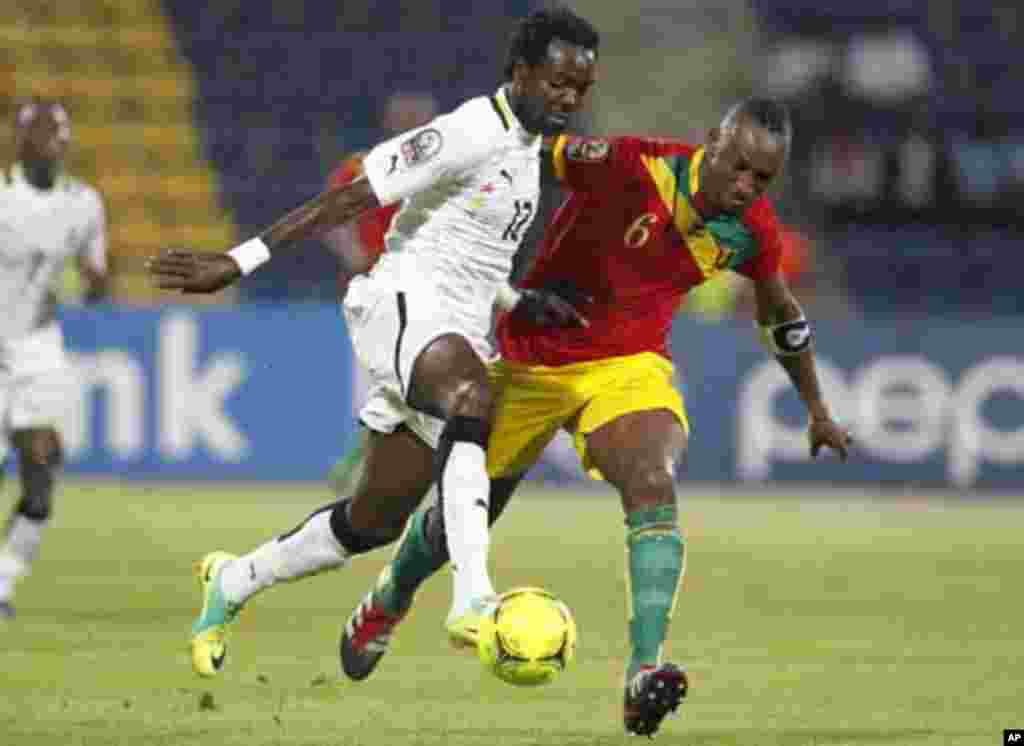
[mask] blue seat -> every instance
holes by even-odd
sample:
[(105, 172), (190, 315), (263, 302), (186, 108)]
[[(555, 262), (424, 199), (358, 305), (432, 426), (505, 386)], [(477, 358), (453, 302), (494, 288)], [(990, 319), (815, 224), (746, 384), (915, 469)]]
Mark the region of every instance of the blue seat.
[(753, 7), (762, 23), (779, 32), (798, 34), (802, 33), (829, 30), (834, 34), (851, 33), (867, 28), (890, 28), (894, 25), (911, 25), (919, 22), (927, 10), (926, 0), (863, 0), (855, 3), (840, 0), (754, 0)]

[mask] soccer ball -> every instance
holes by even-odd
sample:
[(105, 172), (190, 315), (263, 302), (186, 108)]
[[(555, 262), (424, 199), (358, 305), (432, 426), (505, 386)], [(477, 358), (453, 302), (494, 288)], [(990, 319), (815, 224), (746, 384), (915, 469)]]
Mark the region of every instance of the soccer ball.
[(533, 587), (523, 587), (510, 590), (500, 595), (492, 611), (483, 618), (480, 626), (478, 652), (482, 664), (504, 682), (519, 686), (534, 686), (551, 683), (574, 659), (577, 637), (575, 621), (566, 604), (545, 590)]

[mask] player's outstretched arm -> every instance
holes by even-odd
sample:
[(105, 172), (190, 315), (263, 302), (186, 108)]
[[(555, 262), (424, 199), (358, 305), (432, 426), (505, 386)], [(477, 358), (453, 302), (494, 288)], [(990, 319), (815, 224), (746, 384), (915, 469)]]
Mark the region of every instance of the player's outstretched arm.
[(365, 211), (380, 206), (368, 180), (364, 177), (346, 184), (330, 187), (321, 194), (290, 212), (256, 237), (222, 254), (210, 254), (179, 250), (168, 250), (150, 260), (147, 267), (157, 287), (187, 292), (208, 293), (216, 292), (230, 285), (268, 260), (273, 252), (293, 242), (318, 236), (330, 229), (346, 222)]
[(814, 358), (811, 328), (800, 306), (780, 275), (776, 274), (768, 279), (755, 282), (757, 313), (762, 340), (786, 371), (808, 409), (810, 420), (808, 434), (811, 457), (816, 457), (823, 446), (831, 447), (845, 462), (852, 438), (833, 418), (822, 394)]
[(381, 206), (394, 204), (443, 182), (455, 179), (488, 159), (504, 140), (505, 129), (487, 99), (481, 97), (421, 127), (399, 135), (374, 147), (363, 161), (365, 175), (348, 183), (333, 185), (318, 196), (289, 213), (259, 235), (223, 254), (204, 254), (186, 251), (168, 251), (151, 260), (148, 265), (158, 287), (189, 292), (215, 292), (233, 283), (267, 261), (273, 252), (294, 241), (317, 237), (367, 211)]

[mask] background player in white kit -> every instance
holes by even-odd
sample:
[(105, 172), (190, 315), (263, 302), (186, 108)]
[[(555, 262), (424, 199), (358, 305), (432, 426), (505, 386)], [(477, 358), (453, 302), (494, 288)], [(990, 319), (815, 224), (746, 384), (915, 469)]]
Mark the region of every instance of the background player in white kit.
[[(239, 558), (222, 552), (210, 553), (198, 566), (204, 606), (192, 629), (192, 664), (198, 675), (214, 676), (224, 663), (227, 625), (250, 596), (276, 582), (292, 580), (344, 564), (347, 558), (396, 540), (413, 509), (437, 480), (454, 577), (453, 604), (447, 622), (448, 635), (458, 645), (476, 645), (478, 619), (495, 594), (487, 571), (489, 491), (485, 457), (493, 399), (485, 362), (492, 354), (487, 340), (494, 301), (545, 324), (585, 324), (570, 304), (544, 290), (518, 294), (507, 285), (513, 257), (535, 213), (539, 195), (539, 152), (542, 136), (562, 132), (594, 81), (598, 35), (589, 23), (566, 9), (539, 11), (520, 22), (511, 40), (504, 84), (492, 95), (471, 99), (452, 112), (373, 148), (365, 160), (366, 177), (325, 191), (254, 238), (222, 255), (169, 251), (150, 261), (158, 286), (188, 292), (216, 292), (270, 259), (270, 252), (292, 241), (316, 236), (372, 208), (403, 201), (387, 235), (387, 250), (370, 274), (352, 281), (343, 304), (355, 350), (373, 378), (374, 390), (360, 417), (370, 432), (363, 478), (351, 498), (327, 505), (290, 532)], [(364, 628), (391, 634), (385, 618)]]
[(97, 191), (62, 171), (62, 160), (70, 139), (70, 121), (65, 108), (55, 101), (33, 101), (17, 109), (15, 128), (16, 161), (0, 173), (0, 464), (5, 463), (12, 450), (16, 453), (23, 492), (7, 525), (5, 540), (0, 552), (0, 616), (13, 617), (12, 598), (15, 582), (26, 573), (37, 553), (44, 528), (50, 518), (56, 470), (61, 462), (62, 444), (57, 428), (74, 382), (64, 353), (62, 332), (56, 320), (55, 283), (60, 279), (66, 260), (76, 256), (89, 301), (104, 297), (106, 289), (106, 230), (103, 203)]

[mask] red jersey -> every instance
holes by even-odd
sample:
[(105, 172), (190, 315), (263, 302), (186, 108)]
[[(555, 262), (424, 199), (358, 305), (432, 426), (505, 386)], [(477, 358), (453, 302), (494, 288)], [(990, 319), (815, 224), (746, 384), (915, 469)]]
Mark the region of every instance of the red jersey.
[(556, 141), (553, 156), (556, 175), (571, 192), (548, 226), (539, 255), (522, 285), (527, 288), (540, 288), (560, 283), (570, 284), (594, 300), (580, 309), (591, 324), (587, 329), (537, 327), (515, 314), (504, 314), (497, 327), (499, 347), (504, 358), (528, 364), (556, 365), (652, 351), (668, 357), (668, 337), (674, 315), (686, 292), (723, 270), (732, 269), (757, 280), (770, 277), (779, 270), (782, 247), (780, 224), (768, 199), (759, 197), (741, 217), (725, 213), (702, 220), (693, 203), (700, 203), (700, 165), (704, 149), (673, 140), (633, 137), (605, 139), (563, 136)]
[[(392, 218), (399, 208), (400, 204), (372, 209), (357, 218), (355, 226), (360, 245), (366, 254), (371, 266), (375, 263), (385, 249), (384, 237), (389, 227)], [(349, 158), (337, 167), (329, 176), (329, 186), (334, 187), (349, 183), (363, 173), (362, 158), (357, 155)]]

